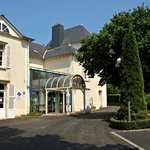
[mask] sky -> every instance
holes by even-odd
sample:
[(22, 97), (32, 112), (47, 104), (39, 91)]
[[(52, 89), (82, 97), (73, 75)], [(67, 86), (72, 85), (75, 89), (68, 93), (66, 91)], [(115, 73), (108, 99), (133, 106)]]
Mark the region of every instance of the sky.
[(10, 22), (14, 24), (21, 33), (32, 38), (37, 42), (43, 44), (47, 44), (51, 37), (51, 28), (53, 25), (58, 23), (63, 24), (65, 29), (81, 24), (85, 26), (89, 32), (98, 32), (104, 25), (106, 23), (112, 18), (113, 14), (123, 11), (127, 11), (140, 5), (144, 2), (144, 5), (150, 7), (150, 0), (4, 0), (0, 2), (0, 14), (4, 14)]

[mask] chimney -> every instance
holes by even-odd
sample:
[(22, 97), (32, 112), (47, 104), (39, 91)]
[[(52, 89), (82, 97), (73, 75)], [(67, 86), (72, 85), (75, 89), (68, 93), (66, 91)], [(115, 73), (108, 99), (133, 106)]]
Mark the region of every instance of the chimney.
[(53, 47), (56, 47), (61, 45), (63, 41), (64, 37), (64, 26), (60, 24), (55, 24), (57, 25), (52, 26), (52, 43)]

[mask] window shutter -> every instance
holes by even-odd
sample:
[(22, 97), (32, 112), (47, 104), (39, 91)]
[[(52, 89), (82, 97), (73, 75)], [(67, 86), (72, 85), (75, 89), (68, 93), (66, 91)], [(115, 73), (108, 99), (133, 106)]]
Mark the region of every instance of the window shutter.
[(13, 109), (14, 107), (15, 93), (15, 86), (12, 84), (10, 84), (9, 87), (9, 99), (8, 108)]
[(14, 97), (15, 95), (15, 88), (13, 84), (10, 84), (9, 89), (9, 96)]
[(7, 46), (6, 51), (6, 67), (9, 68), (10, 68), (10, 48), (11, 47)]

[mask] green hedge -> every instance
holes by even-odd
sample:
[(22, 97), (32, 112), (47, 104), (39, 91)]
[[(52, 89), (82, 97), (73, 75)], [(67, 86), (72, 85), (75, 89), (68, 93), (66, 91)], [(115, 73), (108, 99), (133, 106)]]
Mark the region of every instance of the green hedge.
[(150, 110), (150, 93), (146, 94), (145, 95), (145, 100), (147, 104), (147, 109)]
[(150, 128), (150, 119), (143, 120), (133, 121), (128, 122), (128, 121), (117, 120), (113, 118), (111, 118), (110, 121), (110, 126), (113, 128), (117, 129), (126, 130), (137, 129)]
[(120, 106), (120, 94), (108, 94), (107, 97), (107, 101), (109, 106)]

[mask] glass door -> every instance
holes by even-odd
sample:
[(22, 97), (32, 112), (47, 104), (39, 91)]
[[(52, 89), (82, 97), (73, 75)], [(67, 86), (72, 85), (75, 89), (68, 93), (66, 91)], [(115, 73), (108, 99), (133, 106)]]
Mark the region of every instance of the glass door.
[(5, 118), (5, 108), (4, 110), (5, 106), (4, 104), (5, 96), (5, 85), (4, 84), (0, 84), (0, 118)]
[(64, 106), (63, 101), (63, 95), (60, 91), (59, 96), (59, 113), (63, 113), (63, 104)]
[(48, 112), (56, 112), (56, 107), (57, 101), (56, 100), (56, 96), (55, 92), (49, 92), (48, 95)]

